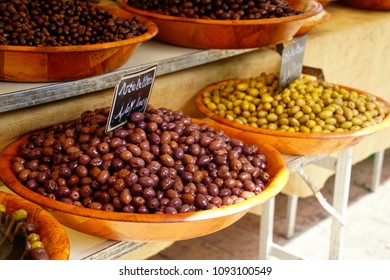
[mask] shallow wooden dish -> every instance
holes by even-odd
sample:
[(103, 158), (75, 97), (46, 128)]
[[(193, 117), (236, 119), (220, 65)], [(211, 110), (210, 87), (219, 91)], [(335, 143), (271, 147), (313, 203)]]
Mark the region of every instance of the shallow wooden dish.
[(307, 19), (303, 25), (296, 34), (295, 36), (302, 36), (308, 33), (314, 28), (318, 25), (321, 24), (325, 23), (329, 21), (331, 17), (330, 13), (325, 10), (324, 9), (321, 13), (311, 18)]
[(212, 20), (183, 18), (158, 14), (133, 8), (126, 4), (126, 0), (120, 0), (120, 7), (131, 12), (148, 18), (155, 22), (159, 29), (156, 39), (170, 44), (193, 48), (210, 49), (231, 49), (258, 48), (282, 42), (292, 38), (307, 19), (321, 12), (323, 8), (317, 1), (297, 1), (293, 0), (287, 1), (293, 5), (295, 9), (306, 11), (300, 15), (274, 19), (248, 20), (242, 20), (238, 21), (230, 20)]
[(371, 10), (387, 11), (390, 10), (390, 1), (388, 0), (339, 0), (340, 3), (354, 8), (364, 9)]
[[(239, 203), (226, 207), (189, 213), (167, 214), (142, 214), (115, 212), (108, 212), (80, 207), (70, 205), (44, 197), (28, 189), (20, 183), (13, 173), (10, 160), (17, 154), (19, 144), (27, 139), (28, 135), (23, 136), (10, 144), (0, 155), (0, 178), (6, 186), (22, 197), (39, 205), (48, 210), (62, 224), (75, 230), (95, 236), (115, 240), (138, 241), (173, 241), (194, 238), (212, 233), (222, 229), (237, 221), (252, 207), (263, 203), (275, 196), (281, 191), (287, 182), (289, 175), (289, 171), (281, 154), (274, 148), (249, 135), (244, 134), (239, 130), (230, 128), (214, 122), (208, 123), (217, 129), (221, 129), (231, 137), (241, 139), (245, 142), (259, 145), (259, 153), (265, 155), (269, 161), (267, 170), (272, 179), (267, 185), (266, 189), (256, 196)], [(193, 120), (197, 123), (206, 123), (201, 120)]]
[[(242, 130), (256, 138), (261, 142), (270, 144), (280, 152), (284, 154), (300, 155), (315, 154), (326, 154), (336, 152), (356, 144), (361, 141), (364, 137), (379, 131), (390, 126), (390, 114), (388, 114), (382, 122), (356, 131), (335, 133), (312, 133), (276, 131), (262, 128), (257, 128), (246, 125), (242, 125), (224, 118), (208, 109), (204, 104), (202, 100), (202, 95), (207, 91), (211, 91), (218, 88), (229, 81), (239, 82), (243, 79), (231, 80), (223, 81), (207, 86), (197, 93), (195, 99), (195, 103), (199, 111), (211, 119), (228, 126)], [(360, 94), (372, 95), (370, 93), (344, 86), (339, 86), (350, 91), (353, 90)], [(386, 101), (378, 97), (375, 98), (385, 103), (388, 108), (390, 108), (390, 104)]]
[[(152, 38), (157, 34), (158, 29), (154, 22), (139, 16), (139, 22), (148, 27), (148, 31), (140, 36), (115, 42), (88, 45), (48, 47), (44, 46), (10, 46), (0, 45), (0, 81), (21, 82), (46, 82), (63, 81), (83, 78), (103, 74), (111, 71), (123, 65), (143, 42)], [(135, 15), (120, 9), (115, 9), (104, 7), (104, 9), (121, 18), (131, 18)]]
[(38, 232), (49, 256), (51, 260), (66, 260), (69, 258), (70, 250), (70, 246), (68, 238), (61, 224), (50, 214), (39, 206), (13, 194), (2, 192), (0, 192), (0, 203), (4, 204), (9, 214), (19, 209), (24, 209), (28, 211), (28, 221), (33, 223), (37, 226), (39, 230)]

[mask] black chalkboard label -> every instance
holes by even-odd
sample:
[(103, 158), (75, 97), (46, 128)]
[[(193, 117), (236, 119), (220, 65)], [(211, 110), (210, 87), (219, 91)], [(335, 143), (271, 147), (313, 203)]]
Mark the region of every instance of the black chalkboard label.
[(136, 112), (144, 112), (148, 103), (155, 78), (157, 65), (151, 67), (132, 74), (124, 75), (119, 83), (115, 88), (112, 104), (106, 127), (106, 132), (112, 131), (126, 123), (131, 113)]
[(282, 44), (277, 44), (277, 50), (281, 56), (280, 74), (279, 81), (279, 90), (283, 89), (296, 79), (301, 76), (302, 72), (303, 62), (305, 47), (307, 39), (307, 35), (305, 35), (294, 39), (291, 43), (286, 46)]

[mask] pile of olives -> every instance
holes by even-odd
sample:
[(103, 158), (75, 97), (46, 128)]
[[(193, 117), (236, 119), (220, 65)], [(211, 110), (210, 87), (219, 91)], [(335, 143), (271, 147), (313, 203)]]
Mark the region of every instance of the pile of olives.
[(93, 44), (111, 42), (127, 39), (141, 35), (147, 31), (147, 27), (140, 24), (137, 17), (130, 19), (122, 19), (103, 9), (93, 7), (91, 2), (83, 3), (78, 0), (73, 1), (59, 0), (44, 1), (34, 0), (0, 0), (0, 45), (39, 46), (64, 46)]
[(385, 104), (373, 96), (346, 89), (330, 83), (319, 81), (312, 76), (303, 75), (280, 91), (278, 73), (262, 74), (243, 81), (221, 83), (220, 87), (212, 90), (203, 92), (202, 99), (204, 105), (211, 111), (228, 120), (244, 125), (248, 125), (257, 128), (291, 132), (323, 133), (352, 131), (371, 126), (382, 121), (389, 112)]
[[(26, 249), (24, 259), (33, 260), (48, 260), (49, 256), (46, 250), (44, 245), (41, 240), (38, 230), (35, 224), (27, 221), (28, 216), (28, 212), (24, 209), (17, 209), (11, 214), (10, 218), (17, 222), (21, 224), (26, 234)], [(0, 203), (0, 212), (7, 213), (5, 205)]]
[(77, 120), (59, 124), (40, 132), (30, 134), (29, 141), (20, 144), (18, 156), (12, 158), (12, 167), (18, 179), (29, 189), (51, 199), (78, 206), (107, 211), (145, 213), (168, 213), (172, 214), (212, 209), (237, 203), (261, 193), (270, 179), (267, 169), (267, 158), (258, 152), (259, 148), (255, 145), (247, 144), (240, 140), (228, 137), (224, 132), (205, 124), (198, 125), (182, 112), (163, 108), (158, 109), (148, 106), (145, 112), (133, 112), (125, 125), (107, 133), (105, 131), (110, 108), (102, 108), (83, 112)]
[(155, 0), (151, 1), (147, 0), (127, 0), (128, 5), (138, 9), (146, 10), (157, 13), (172, 16), (199, 19), (235, 20), (249, 20), (258, 19), (277, 18), (291, 16), (301, 14), (301, 11), (295, 11), (293, 7), (283, 0), (232, 0), (228, 1), (216, 0), (175, 0), (159, 1)]

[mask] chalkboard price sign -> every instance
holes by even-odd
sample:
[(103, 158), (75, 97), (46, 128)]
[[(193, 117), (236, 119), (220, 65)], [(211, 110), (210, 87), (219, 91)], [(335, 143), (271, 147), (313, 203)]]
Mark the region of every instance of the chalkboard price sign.
[(306, 35), (295, 39), (286, 47), (282, 44), (277, 44), (277, 50), (282, 57), (281, 61), (279, 83), (279, 90), (283, 89), (292, 82), (299, 77), (302, 73), (303, 62), (305, 47), (307, 39)]
[(155, 78), (157, 65), (151, 67), (132, 74), (124, 75), (119, 83), (115, 88), (112, 104), (106, 127), (106, 132), (111, 131), (121, 126), (127, 122), (129, 116), (134, 112), (144, 112), (148, 103)]

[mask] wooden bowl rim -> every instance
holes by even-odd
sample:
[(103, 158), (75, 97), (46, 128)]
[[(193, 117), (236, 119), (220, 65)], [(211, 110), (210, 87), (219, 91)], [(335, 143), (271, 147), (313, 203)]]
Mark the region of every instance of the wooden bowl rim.
[(242, 125), (224, 118), (208, 109), (203, 103), (202, 98), (203, 93), (219, 87), (229, 82), (233, 82), (236, 83), (244, 81), (249, 79), (230, 79), (217, 82), (209, 85), (200, 90), (195, 97), (195, 104), (199, 111), (208, 117), (216, 121), (229, 126), (246, 131), (259, 134), (283, 138), (302, 139), (322, 139), (327, 140), (349, 138), (360, 138), (371, 134), (387, 127), (390, 125), (390, 103), (383, 99), (370, 93), (347, 86), (339, 85), (339, 87), (351, 91), (355, 91), (359, 94), (364, 94), (375, 97), (378, 100), (382, 102), (389, 108), (389, 112), (381, 122), (371, 126), (354, 131), (345, 132), (323, 133), (292, 132), (277, 131), (261, 128), (255, 128), (248, 125)]
[(115, 15), (117, 15), (120, 13), (125, 13), (132, 16), (138, 16), (139, 22), (147, 27), (147, 32), (138, 36), (132, 38), (111, 42), (83, 45), (61, 46), (20, 46), (0, 45), (0, 52), (13, 52), (36, 53), (55, 53), (72, 52), (93, 51), (102, 50), (127, 46), (132, 45), (146, 41), (156, 36), (158, 32), (158, 27), (154, 22), (147, 18), (142, 16), (137, 15), (125, 10), (121, 9), (100, 6), (96, 6), (106, 10), (110, 12)]
[(277, 24), (305, 19), (313, 16), (319, 13), (323, 10), (323, 6), (318, 1), (308, 0), (308, 5), (310, 5), (310, 10), (306, 11), (299, 15), (297, 15), (279, 18), (262, 19), (254, 20), (223, 20), (201, 19), (195, 19), (164, 15), (147, 11), (134, 8), (128, 5), (125, 0), (120, 0), (119, 5), (123, 8), (129, 11), (155, 20), (174, 21), (184, 23), (190, 23), (204, 25), (231, 26), (246, 26), (253, 25), (251, 26), (266, 24)]
[(6, 192), (0, 191), (0, 201), (5, 201), (8, 206), (9, 203), (22, 204), (25, 210), (29, 212), (34, 212), (34, 217), (42, 221), (50, 221), (50, 225), (52, 229), (55, 229), (56, 237), (60, 237), (66, 243), (62, 243), (63, 247), (61, 250), (55, 250), (54, 254), (53, 259), (61, 260), (65, 260), (69, 259), (70, 251), (70, 245), (68, 237), (61, 224), (48, 212), (45, 209), (38, 205), (19, 196)]
[[(272, 155), (272, 162), (278, 164), (278, 168), (270, 182), (267, 183), (266, 187), (260, 194), (236, 204), (231, 205), (214, 209), (186, 213), (168, 214), (145, 214), (135, 213), (109, 212), (70, 205), (62, 202), (53, 200), (28, 189), (19, 182), (12, 170), (11, 160), (16, 154), (18, 145), (26, 140), (35, 131), (24, 135), (9, 144), (0, 154), (0, 180), (10, 189), (22, 197), (48, 210), (61, 212), (63, 214), (101, 220), (120, 222), (147, 223), (174, 223), (193, 222), (212, 219), (236, 214), (248, 210), (252, 207), (262, 203), (278, 194), (284, 187), (287, 182), (289, 175), (289, 171), (286, 163), (279, 151), (267, 144), (261, 144), (261, 150), (265, 150)], [(204, 123), (226, 128), (241, 133), (236, 129), (227, 127), (218, 123), (193, 118), (193, 123)]]

